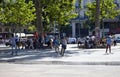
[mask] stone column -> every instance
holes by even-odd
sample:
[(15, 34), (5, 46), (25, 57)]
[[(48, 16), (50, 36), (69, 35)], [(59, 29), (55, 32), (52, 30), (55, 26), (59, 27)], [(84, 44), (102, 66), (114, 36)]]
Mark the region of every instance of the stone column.
[(75, 37), (76, 35), (76, 30), (75, 32), (76, 26), (74, 22), (72, 22), (72, 37)]

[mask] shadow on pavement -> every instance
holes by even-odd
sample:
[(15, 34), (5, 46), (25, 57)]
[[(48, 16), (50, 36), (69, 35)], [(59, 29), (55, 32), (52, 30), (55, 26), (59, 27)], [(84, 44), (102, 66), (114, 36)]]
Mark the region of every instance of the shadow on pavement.
[[(45, 58), (49, 58), (58, 59), (64, 57), (62, 56), (58, 53), (57, 53), (52, 49), (46, 49), (42, 50), (44, 49), (29, 50), (23, 50), (25, 49), (19, 51), (21, 52), (18, 52), (18, 55), (11, 55), (11, 49), (8, 49), (4, 50), (0, 50), (0, 62), (12, 62), (25, 61), (36, 60)], [(74, 51), (66, 50), (64, 58), (65, 57), (72, 57), (72, 55), (80, 53), (78, 51)]]

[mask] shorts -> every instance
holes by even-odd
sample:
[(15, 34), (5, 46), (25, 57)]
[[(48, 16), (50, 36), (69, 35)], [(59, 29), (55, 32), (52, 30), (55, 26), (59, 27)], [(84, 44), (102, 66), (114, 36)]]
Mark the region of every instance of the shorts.
[(107, 46), (111, 46), (111, 44), (107, 44)]
[(66, 45), (62, 45), (62, 48), (65, 49), (66, 49)]

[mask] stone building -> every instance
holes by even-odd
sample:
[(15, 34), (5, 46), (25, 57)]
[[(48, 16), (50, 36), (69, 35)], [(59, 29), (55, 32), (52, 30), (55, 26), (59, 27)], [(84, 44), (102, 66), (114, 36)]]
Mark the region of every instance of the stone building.
[[(87, 16), (85, 16), (86, 7), (86, 3), (87, 4), (94, 1), (96, 0), (82, 0), (81, 4), (80, 4), (82, 9), (77, 8), (79, 7), (79, 5), (78, 0), (76, 0), (76, 5), (75, 3), (76, 8), (76, 12), (79, 14), (77, 18), (71, 20), (72, 32), (72, 37), (82, 36), (81, 35), (80, 31), (81, 32), (80, 30), (83, 28), (85, 22), (88, 20)], [(120, 34), (120, 17), (116, 17), (115, 19), (111, 19), (103, 20), (104, 26), (104, 30), (102, 29), (100, 29), (100, 36), (102, 36), (103, 32), (105, 34), (109, 33)], [(117, 5), (117, 9), (120, 9), (120, 0), (114, 0), (114, 1)], [(86, 34), (86, 35), (89, 35), (90, 33), (90, 32)], [(82, 32), (83, 33), (85, 34), (86, 33)]]

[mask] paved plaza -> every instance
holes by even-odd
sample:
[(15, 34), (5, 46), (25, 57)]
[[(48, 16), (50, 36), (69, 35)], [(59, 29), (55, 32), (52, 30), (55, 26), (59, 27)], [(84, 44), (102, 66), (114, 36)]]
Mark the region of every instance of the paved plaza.
[(120, 66), (112, 66), (96, 65), (92, 66), (94, 65), (90, 66), (92, 65), (87, 66), (89, 65), (48, 65), (32, 64), (22, 64), (6, 63), (0, 63), (0, 77), (120, 77)]
[(67, 77), (65, 76), (72, 77), (119, 77), (120, 67), (120, 47), (119, 43), (117, 46), (112, 46), (112, 54), (105, 54), (105, 48), (99, 49), (100, 48), (94, 49), (79, 49), (76, 44), (69, 44), (67, 47), (67, 49), (64, 56), (59, 55), (57, 52), (56, 54), (53, 48), (53, 50), (49, 49), (45, 49), (29, 50), (21, 50), (18, 54), (17, 56), (10, 56), (11, 50), (9, 47), (1, 46), (0, 51), (0, 77)]
[(117, 44), (117, 46), (112, 46), (112, 54), (105, 54), (105, 48), (101, 48), (87, 49), (78, 48), (77, 45), (78, 44), (68, 44), (67, 49), (64, 56), (62, 56), (58, 53), (55, 53), (54, 49), (50, 50), (52, 49), (46, 49), (42, 50), (44, 49), (28, 50), (21, 50), (18, 54), (17, 56), (12, 56), (10, 55), (11, 51), (11, 49), (10, 48), (6, 48), (2, 47), (0, 49), (0, 62), (9, 62), (22, 63), (26, 63), (30, 64), (30, 63), (34, 64), (38, 63), (36, 64), (58, 64), (56, 65), (60, 64), (79, 65), (120, 65), (120, 44)]

